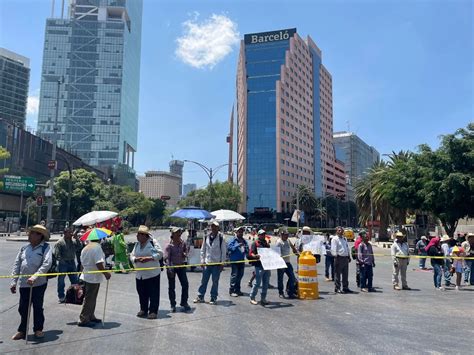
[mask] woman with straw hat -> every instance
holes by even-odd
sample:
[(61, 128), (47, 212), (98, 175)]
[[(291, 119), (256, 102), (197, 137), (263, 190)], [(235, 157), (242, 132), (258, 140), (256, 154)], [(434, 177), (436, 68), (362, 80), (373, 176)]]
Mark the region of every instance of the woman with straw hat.
[[(16, 293), (17, 288), (17, 284), (19, 284), (20, 301), (18, 310), (21, 317), (21, 322), (12, 340), (26, 339), (28, 329), (29, 307), (33, 304), (33, 324), (34, 336), (37, 338), (44, 338), (43, 330), (44, 320), (43, 304), (45, 291), (47, 286), (47, 277), (43, 276), (37, 276), (48, 272), (52, 264), (52, 251), (48, 243), (46, 243), (49, 239), (49, 232), (43, 225), (35, 225), (28, 231), (28, 240), (29, 244), (21, 248), (16, 258), (12, 271), (12, 280), (10, 288), (12, 293)], [(22, 277), (18, 275), (29, 275)]]

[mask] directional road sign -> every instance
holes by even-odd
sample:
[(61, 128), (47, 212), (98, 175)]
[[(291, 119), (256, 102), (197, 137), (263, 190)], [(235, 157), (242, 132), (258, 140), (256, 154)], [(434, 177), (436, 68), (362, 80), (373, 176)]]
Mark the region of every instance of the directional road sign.
[(36, 187), (36, 179), (33, 177), (27, 177), (8, 175), (3, 176), (4, 188), (7, 191), (15, 191), (34, 192)]

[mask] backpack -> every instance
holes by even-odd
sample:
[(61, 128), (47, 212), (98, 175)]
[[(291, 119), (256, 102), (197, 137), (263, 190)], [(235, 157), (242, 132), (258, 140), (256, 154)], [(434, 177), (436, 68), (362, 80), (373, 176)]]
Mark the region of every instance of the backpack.
[[(55, 255), (54, 257), (54, 253), (52, 253), (52, 263), (50, 269), (46, 272), (49, 274), (53, 274), (57, 273), (57, 261)], [(42, 247), (42, 251), (43, 257), (44, 260), (44, 255), (46, 250), (49, 245), (50, 244), (45, 242)], [(58, 275), (48, 275), (47, 278), (48, 279), (54, 278)], [(26, 245), (21, 248), (21, 253), (26, 249), (27, 245)]]
[(84, 285), (80, 284), (73, 284), (67, 289), (65, 299), (65, 303), (76, 304), (81, 305), (83, 304), (84, 294)]

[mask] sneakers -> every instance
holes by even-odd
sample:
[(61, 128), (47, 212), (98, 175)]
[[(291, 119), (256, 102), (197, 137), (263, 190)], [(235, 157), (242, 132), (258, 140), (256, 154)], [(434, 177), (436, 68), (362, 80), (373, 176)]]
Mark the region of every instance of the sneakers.
[(250, 303), (253, 305), (258, 305), (258, 302), (254, 299), (250, 299)]
[(171, 312), (174, 313), (176, 313), (176, 306), (172, 306), (171, 308)]
[(262, 306), (265, 306), (269, 304), (269, 302), (265, 300), (261, 300), (260, 303)]
[(199, 296), (197, 298), (193, 300), (193, 303), (204, 303), (204, 298)]
[(65, 303), (66, 299), (67, 298), (63, 297), (58, 299), (58, 303), (61, 304)]
[(147, 317), (147, 313), (144, 311), (141, 310), (135, 315), (140, 318), (145, 318)]
[(237, 297), (240, 295), (238, 294), (239, 293), (234, 292), (230, 293), (230, 296), (233, 297)]
[(328, 282), (332, 280), (328, 277), (325, 277), (325, 281)]
[(14, 340), (18, 340), (25, 339), (25, 333), (21, 332), (18, 332), (14, 335), (13, 335), (11, 339)]
[(183, 306), (181, 307), (183, 307), (183, 311), (186, 312), (187, 312), (191, 311), (191, 307), (187, 304)]
[(361, 292), (365, 292), (365, 293), (369, 292), (368, 288), (361, 288)]
[(393, 289), (398, 291), (402, 289), (397, 285), (395, 285), (394, 284)]
[(34, 337), (40, 339), (44, 338), (44, 332), (42, 331), (35, 331), (34, 333)]
[(280, 293), (279, 296), (279, 298), (285, 298), (284, 294), (282, 293)]
[(148, 319), (157, 319), (157, 314), (155, 313), (150, 313), (147, 318)]
[(216, 305), (217, 304), (217, 300), (212, 298), (211, 299), (209, 302), (210, 305)]
[(455, 286), (455, 291), (459, 291), (460, 290), (459, 286)]
[(445, 287), (441, 286), (438, 288), (440, 291), (445, 291)]

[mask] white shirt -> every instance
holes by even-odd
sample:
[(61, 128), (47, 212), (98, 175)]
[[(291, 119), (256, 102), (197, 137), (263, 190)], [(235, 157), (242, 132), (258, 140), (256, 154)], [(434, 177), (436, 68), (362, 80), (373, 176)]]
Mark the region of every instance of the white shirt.
[(450, 252), (449, 251), (450, 247), (449, 247), (448, 243), (442, 243), (441, 246), (441, 248), (444, 254), (444, 256), (450, 256)]
[[(136, 243), (133, 250), (132, 249), (131, 258), (132, 262), (135, 264), (136, 268), (154, 268), (150, 270), (140, 270), (136, 272), (136, 279), (143, 280), (158, 276), (161, 270), (159, 261), (163, 256), (163, 252), (161, 247), (157, 240), (153, 239), (153, 245), (150, 238), (143, 247), (139, 242)], [(152, 257), (154, 260), (143, 263), (136, 261), (136, 257)]]
[[(82, 250), (81, 255), (81, 261), (83, 268), (83, 272), (94, 271), (98, 270), (96, 263), (104, 263), (105, 259), (105, 256), (99, 243), (91, 242)], [(91, 283), (100, 283), (104, 277), (102, 273), (90, 273), (92, 274), (85, 273), (81, 273), (80, 279), (86, 282)]]
[(332, 238), (331, 245), (331, 254), (334, 256), (349, 256), (349, 250), (346, 238), (344, 236), (340, 236), (336, 235), (336, 236)]
[(395, 261), (397, 257), (402, 257), (400, 258), (408, 257), (409, 255), (409, 249), (408, 244), (404, 242), (400, 243), (396, 241), (392, 244), (391, 251), (392, 259)]

